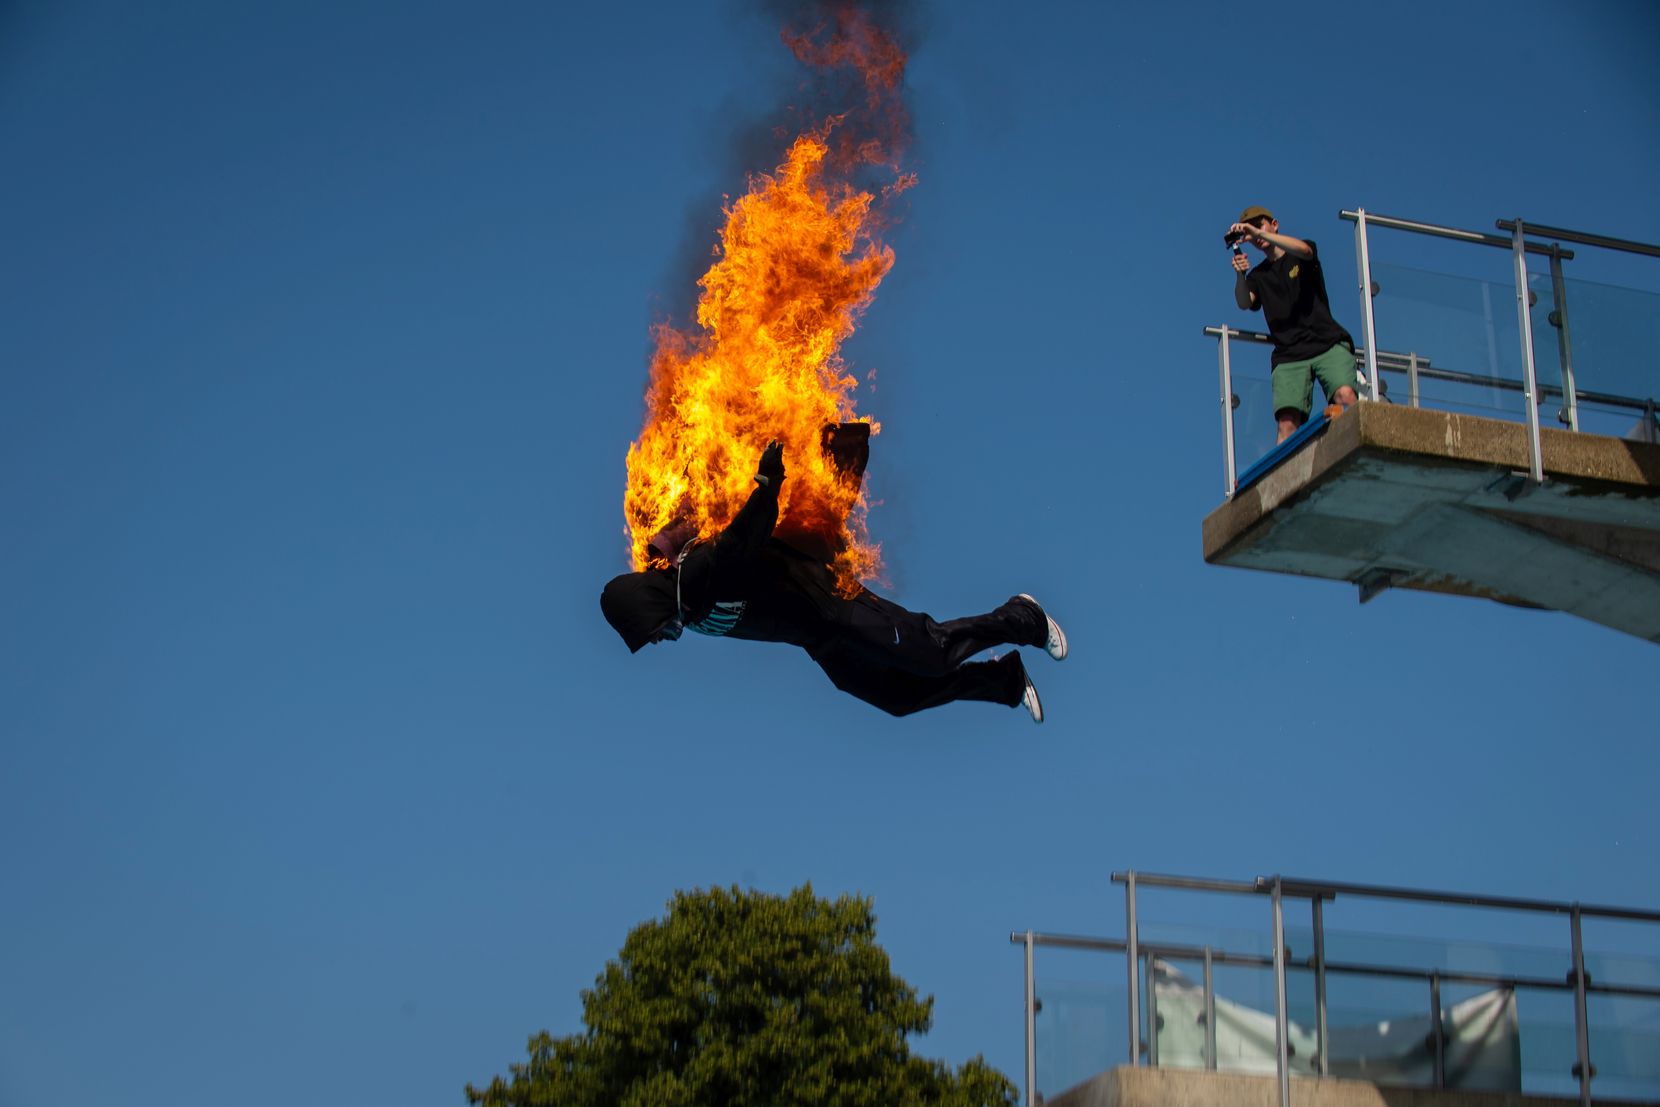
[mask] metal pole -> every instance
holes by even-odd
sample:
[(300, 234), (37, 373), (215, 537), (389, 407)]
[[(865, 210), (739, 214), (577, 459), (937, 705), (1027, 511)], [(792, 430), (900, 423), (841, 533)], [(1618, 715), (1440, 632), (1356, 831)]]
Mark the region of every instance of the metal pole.
[[(1500, 221), (1500, 226), (1508, 233), (1504, 236), (1473, 231), (1387, 216), (1373, 212), (1367, 214), (1368, 221), (1374, 227), (1400, 230), (1507, 249), (1511, 248), (1511, 240), (1508, 236), (1509, 227), (1504, 225), (1506, 221)], [(1547, 255), (1550, 251), (1549, 247), (1536, 243), (1527, 243), (1527, 251)], [(1354, 221), (1363, 213), (1344, 210), (1339, 212), (1340, 218)], [(1572, 241), (1577, 241), (1564, 233), (1553, 236)], [(1550, 233), (1548, 229), (1535, 226), (1535, 233)], [(1572, 251), (1564, 251), (1564, 257), (1570, 259), (1574, 256)]]
[(1576, 1031), (1577, 1064), (1580, 1092), (1580, 1103), (1586, 1107), (1591, 1104), (1591, 1071), (1586, 990), (1587, 983), (1584, 964), (1580, 905), (1574, 904), (1571, 909), (1570, 918), (1572, 945), (1572, 960)]
[(1282, 880), (1276, 875), (1272, 887), (1272, 930), (1276, 1001), (1276, 1058), (1280, 1107), (1290, 1107), (1287, 998), (1282, 895)]
[(1418, 373), (1419, 361), (1416, 353), (1412, 351), (1409, 355), (1408, 369), (1409, 385), (1409, 403), (1412, 408), (1418, 408), (1420, 404), (1419, 377)]
[(1204, 974), (1207, 1070), (1216, 1071), (1218, 1067), (1216, 1052), (1215, 1008), (1215, 996), (1213, 978), (1213, 958), (1211, 949), (1207, 946), (1204, 950)]
[(1225, 459), (1225, 494), (1231, 498), (1235, 493), (1237, 485), (1234, 432), (1229, 339), (1230, 329), (1224, 324), (1220, 329), (1219, 344), (1219, 353), (1221, 388), (1221, 410)]
[(1445, 1049), (1444, 1030), (1441, 1017), (1440, 975), (1438, 971), (1433, 971), (1430, 977), (1431, 1031), (1433, 1066), (1433, 1088), (1443, 1089), (1445, 1080)]
[(1575, 432), (1579, 431), (1576, 390), (1573, 369), (1565, 284), (1560, 251), (1554, 251), (1550, 258), (1550, 264), (1555, 308), (1554, 319), (1557, 329), (1563, 389), (1568, 428)]
[(1538, 411), (1538, 393), (1535, 368), (1524, 239), (1524, 226), (1517, 219), (1512, 238), (1524, 386), (1524, 402), (1526, 407), (1530, 456), (1530, 477), (1536, 483), (1543, 482), (1542, 457)]
[(1025, 933), (1025, 1062), (1026, 1107), (1037, 1107), (1036, 1078), (1036, 1008), (1034, 962), (1034, 933), (1029, 928)]
[(1147, 958), (1147, 1046), (1149, 1067), (1159, 1068), (1159, 1021), (1157, 989), (1158, 985), (1158, 959), (1150, 953)]
[(1317, 1053), (1318, 1073), (1323, 1077), (1328, 1074), (1327, 1008), (1325, 956), (1323, 926), (1323, 898), (1317, 895), (1312, 900), (1312, 918), (1313, 928), (1315, 996), (1317, 1019)]
[(1364, 209), (1356, 209), (1356, 246), (1359, 275), (1365, 350), (1365, 369), (1371, 400), (1375, 402), (1379, 399), (1375, 323), (1367, 228), (1367, 216)]
[(1139, 957), (1137, 943), (1136, 887), (1134, 869), (1125, 873), (1126, 903), (1126, 947), (1128, 1005), (1129, 1065), (1133, 1067), (1140, 1065)]

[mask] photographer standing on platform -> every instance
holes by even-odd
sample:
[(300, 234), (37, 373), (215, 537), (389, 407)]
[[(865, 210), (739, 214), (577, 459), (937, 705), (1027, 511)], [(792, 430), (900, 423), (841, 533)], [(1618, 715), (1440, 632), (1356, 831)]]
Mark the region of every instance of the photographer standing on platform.
[[(1338, 414), (1357, 400), (1353, 338), (1333, 319), (1315, 243), (1279, 233), (1279, 224), (1265, 207), (1251, 205), (1227, 231), (1224, 242), (1233, 247), (1236, 305), (1242, 310), (1262, 310), (1274, 347), (1272, 358), (1272, 389), (1279, 443), (1295, 432), (1311, 413), (1314, 377), (1319, 379), (1328, 405), (1327, 416)], [(1264, 260), (1252, 269), (1237, 243), (1244, 240), (1264, 254)]]

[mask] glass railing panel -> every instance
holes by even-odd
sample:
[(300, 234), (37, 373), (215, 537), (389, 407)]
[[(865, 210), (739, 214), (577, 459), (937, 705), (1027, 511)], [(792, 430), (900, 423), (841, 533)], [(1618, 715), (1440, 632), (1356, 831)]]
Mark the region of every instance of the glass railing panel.
[(1128, 1041), (1125, 955), (1039, 946), (1034, 953), (1035, 990), (1040, 1006), (1036, 1020), (1036, 1089), (1048, 1099), (1127, 1061)]
[[(1573, 279), (1564, 280), (1569, 338), (1576, 389), (1640, 402), (1660, 396), (1660, 293)], [(1557, 307), (1549, 274), (1531, 274), (1530, 281), (1538, 300), (1533, 310), (1536, 361), (1560, 366), (1560, 332), (1548, 318)], [(1623, 436), (1637, 423), (1641, 413), (1625, 403), (1601, 403), (1594, 399), (1581, 402), (1581, 430)], [(1546, 409), (1553, 417), (1560, 404), (1553, 399)]]
[[(1567, 1095), (1573, 1092), (1572, 1068), (1576, 1054), (1571, 993), (1564, 990), (1493, 987), (1442, 982), (1440, 994), (1443, 1029), (1443, 1081), (1446, 1088)], [(1434, 1078), (1431, 993), (1428, 979), (1390, 978), (1331, 972), (1327, 980), (1328, 1053), (1332, 1075), (1366, 1080), (1382, 1085), (1430, 1087)]]
[[(1601, 919), (1587, 919), (1585, 926), (1585, 970), (1594, 984), (1619, 984), (1628, 988), (1660, 988), (1660, 925), (1641, 928), (1630, 924), (1617, 928), (1606, 923), (1595, 926)], [(1605, 943), (1631, 953), (1604, 953), (1601, 948)]]
[(1272, 400), (1270, 354), (1271, 346), (1232, 339), (1229, 346), (1233, 396), (1239, 401), (1233, 410), (1234, 452), (1236, 473), (1242, 473), (1276, 445), (1277, 427)]
[[(1660, 998), (1599, 995), (1593, 992), (1588, 998), (1591, 1058), (1597, 1075), (1592, 1087), (1599, 1096), (1660, 1101)], [(1660, 927), (1623, 920), (1586, 918), (1584, 932), (1586, 969), (1593, 986), (1635, 987), (1660, 990)], [(1623, 951), (1616, 953), (1601, 952), (1609, 947)]]
[[(1563, 353), (1560, 330), (1553, 321), (1558, 317), (1559, 305), (1550, 273), (1529, 273), (1529, 287), (1533, 298), (1530, 312), (1536, 368), (1542, 383), (1546, 382), (1539, 410), (1541, 427), (1569, 428), (1571, 424), (1566, 395), (1555, 391), (1563, 386)], [(1596, 418), (1587, 408), (1579, 409), (1580, 429), (1596, 433), (1610, 433), (1604, 426), (1594, 430), (1585, 425), (1587, 417)]]
[[(1271, 969), (1218, 963), (1213, 968), (1216, 1016), (1217, 1070), (1226, 1072), (1271, 1073), (1276, 1072), (1275, 988)], [(1161, 960), (1154, 981), (1157, 994), (1149, 1009), (1158, 1027), (1157, 1060), (1159, 1067), (1198, 1069), (1208, 1068), (1209, 1044), (1207, 1033), (1202, 960)], [(1307, 1060), (1314, 1055), (1303, 1046), (1304, 1039), (1311, 1041), (1312, 1023), (1291, 1028), (1293, 1072), (1312, 1072)], [(1295, 985), (1288, 976), (1288, 991)]]
[[(1252, 930), (1157, 924), (1141, 927), (1142, 940), (1154, 945), (1190, 947), (1178, 956), (1167, 949), (1161, 954), (1159, 1015), (1161, 1067), (1204, 1068), (1208, 1054), (1203, 1018), (1204, 947), (1213, 949), (1212, 979), (1217, 1013), (1217, 1067), (1220, 1071), (1268, 1074), (1276, 1072), (1276, 986), (1271, 965), (1225, 964), (1223, 956), (1271, 959), (1272, 946), (1268, 928)], [(1304, 928), (1286, 927), (1285, 938), (1289, 953), (1286, 982), (1290, 1065), (1293, 1074), (1315, 1075), (1317, 1013), (1314, 974), (1301, 964), (1313, 948), (1312, 933)]]
[[(1448, 1087), (1572, 1096), (1577, 1086), (1571, 1074), (1577, 1053), (1571, 990), (1507, 985), (1504, 980), (1565, 981), (1570, 957), (1566, 940), (1560, 948), (1327, 930), (1327, 990), (1328, 1052), (1332, 1074), (1391, 1084), (1426, 1086), (1433, 1080), (1430, 971), (1438, 971), (1445, 1030), (1444, 1076)], [(1218, 1069), (1245, 1072), (1273, 1072), (1275, 991), (1271, 968), (1223, 964), (1223, 955), (1267, 958), (1272, 953), (1268, 931), (1142, 922), (1140, 939), (1159, 956), (1158, 996), (1142, 1010), (1157, 1015), (1160, 1066), (1205, 1068), (1202, 949), (1213, 950), (1213, 982), (1218, 1015)], [(1592, 995), (1588, 1003), (1598, 1095), (1654, 1099), (1660, 1092), (1660, 999)], [(1288, 925), (1287, 995), (1293, 1073), (1312, 1073), (1318, 1045), (1311, 930)], [(1588, 952), (1585, 960), (1593, 981), (1645, 987), (1660, 985), (1660, 957)], [(1409, 977), (1342, 972), (1343, 964), (1398, 970)], [(1460, 981), (1460, 974), (1495, 980)]]
[[(1271, 955), (1271, 941), (1268, 926), (1254, 929), (1244, 927), (1208, 926), (1143, 920), (1138, 929), (1139, 940), (1146, 946), (1161, 949), (1170, 946), (1185, 947), (1200, 951), (1207, 946), (1215, 950), (1236, 954), (1265, 957)], [(1288, 944), (1295, 945), (1299, 940), (1296, 931), (1288, 927), (1286, 933)], [(1177, 962), (1185, 971), (1190, 962), (1184, 958)]]
[(1326, 935), (1327, 962), (1346, 962), (1416, 971), (1436, 970), (1444, 974), (1472, 974), (1493, 977), (1563, 979), (1571, 962), (1566, 940), (1560, 948), (1524, 946), (1463, 940), (1446, 940), (1331, 930)]
[[(1371, 275), (1379, 290), (1373, 301), (1378, 350), (1402, 355), (1415, 354), (1429, 361), (1431, 368), (1420, 377), (1420, 405), (1512, 420), (1524, 420), (1520, 342), (1514, 285), (1374, 262)], [(1405, 374), (1384, 374), (1396, 403), (1406, 403)], [(1555, 361), (1540, 373), (1541, 383), (1557, 384)], [(1448, 380), (1436, 374), (1453, 374), (1459, 379)]]
[(1159, 1067), (1206, 1069), (1208, 1065), (1202, 962), (1185, 963), (1181, 960), (1158, 958), (1150, 980), (1151, 992), (1147, 1008), (1149, 1024), (1155, 1028), (1150, 1037), (1156, 1034), (1156, 1049), (1149, 1051), (1150, 1063), (1156, 1062)]
[[(1434, 1082), (1434, 1055), (1431, 1046), (1431, 992), (1427, 981), (1330, 973), (1327, 983), (1328, 1052), (1332, 1075), (1392, 1085), (1432, 1086)], [(1519, 1090), (1519, 1067), (1493, 1063), (1490, 1048), (1474, 1059), (1469, 1048), (1461, 1048), (1457, 1033), (1452, 1033), (1448, 1045), (1448, 1086), (1497, 1090)], [(1442, 1009), (1455, 1010), (1472, 1002), (1473, 996), (1451, 987), (1442, 988)]]
[(1660, 1001), (1638, 997), (1593, 995), (1588, 997), (1588, 1021), (1590, 1028), (1590, 1053), (1595, 1074), (1593, 1089), (1599, 1097), (1603, 1096), (1653, 1101), (1660, 1097)]
[(1572, 1097), (1577, 1095), (1578, 1083), (1573, 1073), (1577, 1052), (1573, 997), (1571, 991), (1518, 988), (1516, 992), (1516, 1009), (1521, 1049), (1522, 1089), (1525, 1094)]
[[(1224, 965), (1213, 968), (1217, 1013), (1217, 1070), (1223, 1072), (1274, 1073), (1276, 1040), (1274, 1023), (1276, 1003), (1274, 976), (1271, 969)], [(1298, 1057), (1293, 1043), (1292, 1072), (1303, 1073), (1307, 1057)], [(1300, 1036), (1293, 1030), (1292, 1043)], [(1292, 985), (1288, 975), (1288, 996)]]

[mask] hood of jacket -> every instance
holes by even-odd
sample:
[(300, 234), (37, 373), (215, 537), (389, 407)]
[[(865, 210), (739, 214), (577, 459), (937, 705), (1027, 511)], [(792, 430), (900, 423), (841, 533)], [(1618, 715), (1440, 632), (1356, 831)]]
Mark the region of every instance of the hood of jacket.
[(632, 654), (653, 641), (678, 614), (675, 582), (671, 573), (661, 570), (648, 570), (619, 575), (607, 583), (602, 591), (601, 606), (605, 618), (621, 637)]

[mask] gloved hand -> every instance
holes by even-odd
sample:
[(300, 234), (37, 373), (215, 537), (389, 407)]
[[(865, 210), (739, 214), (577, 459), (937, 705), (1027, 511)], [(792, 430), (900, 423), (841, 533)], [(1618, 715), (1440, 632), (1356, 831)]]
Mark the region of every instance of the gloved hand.
[(758, 466), (756, 477), (756, 482), (776, 490), (785, 477), (785, 470), (782, 458), (783, 448), (777, 440), (771, 440), (763, 451)]

